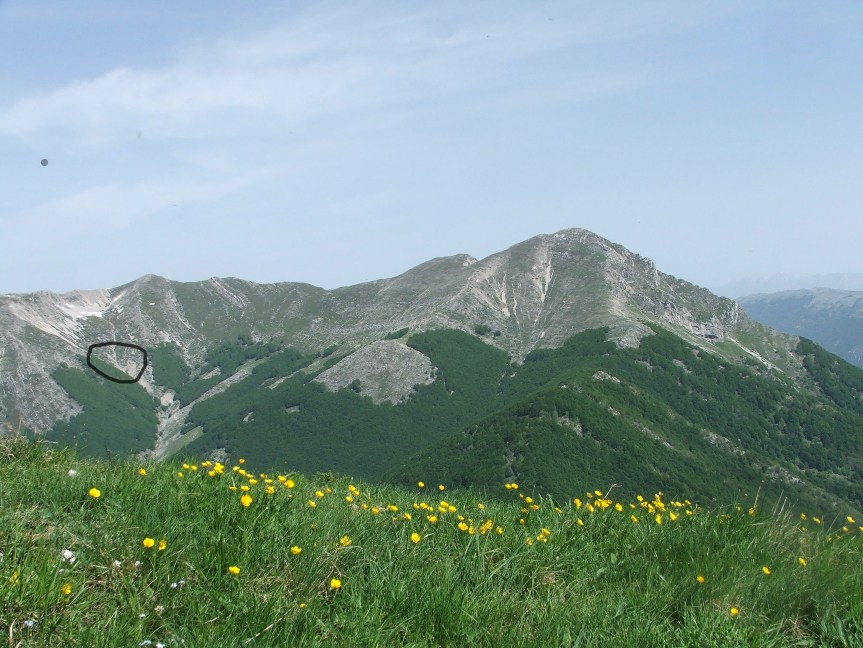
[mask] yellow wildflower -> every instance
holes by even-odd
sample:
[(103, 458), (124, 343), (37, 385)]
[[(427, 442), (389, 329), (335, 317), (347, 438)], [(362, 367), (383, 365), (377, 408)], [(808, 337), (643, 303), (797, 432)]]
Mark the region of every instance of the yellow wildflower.
[(427, 519), (429, 523), (434, 524), (438, 521), (438, 517), (435, 515), (427, 515)]
[(137, 471), (140, 476), (146, 476), (147, 474), (147, 472), (145, 468), (141, 467)]
[(337, 590), (341, 588), (342, 587), (342, 583), (340, 579), (336, 578), (332, 578), (330, 582), (330, 588), (333, 590)]
[(738, 616), (740, 611), (738, 607), (732, 607), (730, 610), (730, 614), (733, 618), (734, 617)]
[(294, 545), (295, 546), (291, 546), (290, 551), (291, 554), (295, 556), (300, 554), (302, 552), (302, 548), (298, 546)]
[(706, 580), (704, 576), (699, 574), (699, 575), (696, 576), (696, 580), (699, 584), (703, 584), (705, 581)]
[(101, 491), (93, 486), (88, 492), (89, 496), (95, 499), (98, 499), (101, 495)]
[(162, 551), (166, 549), (167, 545), (167, 540), (165, 539), (160, 539), (157, 547), (158, 551)]
[(417, 533), (415, 532), (411, 534), (411, 542), (414, 544), (418, 544), (421, 540), (421, 536)]
[(150, 549), (151, 548), (155, 545), (155, 541), (153, 538), (145, 537), (142, 542), (142, 544), (146, 549)]
[(309, 507), (313, 509), (317, 506), (316, 502), (310, 499), (307, 502)]
[(240, 499), (240, 501), (243, 507), (248, 507), (253, 502), (253, 498), (249, 495), (246, 492)]
[(771, 575), (771, 571), (768, 566), (764, 565), (766, 566), (762, 566), (761, 570), (763, 574), (767, 576)]
[(291, 489), (295, 487), (295, 482), (291, 479), (286, 479), (284, 483), (284, 486), (289, 489)]
[(421, 489), (425, 487), (425, 486), (424, 482), (420, 481), (418, 483), (418, 487)]
[(803, 556), (799, 556), (797, 560), (800, 566), (804, 567), (807, 565), (807, 561), (806, 560)]
[(439, 484), (438, 489), (441, 492), (445, 490), (445, 486), (443, 484)]
[(70, 583), (64, 583), (61, 587), (61, 593), (66, 596), (67, 596), (71, 595), (72, 587)]
[(239, 567), (235, 565), (233, 565), (228, 567), (228, 571), (233, 575), (238, 575), (241, 571)]
[(340, 538), (339, 543), (341, 546), (346, 547), (350, 546), (352, 544), (352, 540), (351, 539), (348, 535), (345, 535)]

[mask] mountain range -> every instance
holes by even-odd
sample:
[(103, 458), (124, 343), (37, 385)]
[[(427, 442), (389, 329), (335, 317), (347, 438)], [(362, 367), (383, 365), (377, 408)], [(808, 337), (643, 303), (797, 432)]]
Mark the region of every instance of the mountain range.
[(809, 338), (817, 342), (825, 348), (859, 367), (863, 367), (863, 291), (856, 291), (816, 288), (746, 296), (737, 300), (751, 317), (780, 331)]
[[(814, 507), (863, 509), (863, 373), (807, 340), (777, 332), (751, 319), (736, 302), (659, 271), (649, 260), (585, 230), (573, 229), (536, 237), (479, 261), (465, 254), (431, 260), (395, 277), (332, 290), (297, 283), (257, 284), (233, 278), (181, 283), (150, 275), (114, 289), (0, 296), (0, 417), (8, 427), (101, 456), (135, 453), (159, 457), (202, 454), (226, 460), (244, 455), (269, 470), (331, 471), (393, 481), (437, 480), (491, 489), (511, 480), (561, 499), (581, 487), (613, 484), (630, 491), (653, 489), (724, 501), (735, 497), (788, 498)], [(100, 377), (85, 364), (90, 344), (118, 340), (146, 348), (150, 364), (137, 384), (118, 384)], [(142, 357), (125, 347), (102, 347), (98, 362), (123, 375), (137, 375)]]

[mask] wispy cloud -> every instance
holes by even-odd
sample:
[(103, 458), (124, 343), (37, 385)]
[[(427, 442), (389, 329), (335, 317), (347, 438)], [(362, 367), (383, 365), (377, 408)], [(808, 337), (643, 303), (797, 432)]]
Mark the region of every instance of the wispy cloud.
[[(24, 136), (46, 129), (59, 129), (90, 143), (109, 141), (118, 134), (143, 130), (152, 135), (176, 138), (246, 136), (294, 126), (312, 116), (331, 116), (372, 107), (384, 110), (483, 86), (493, 88), (514, 63), (555, 52), (690, 27), (705, 19), (705, 9), (651, 5), (620, 10), (591, 10), (567, 17), (568, 4), (526, 8), (513, 4), (479, 4), (469, 8), (444, 4), (445, 10), (397, 8), (386, 14), (367, 5), (334, 12), (312, 11), (265, 31), (240, 39), (222, 37), (209, 44), (199, 41), (180, 51), (175, 62), (163, 68), (141, 69), (118, 67), (89, 79), (72, 82), (42, 95), (19, 98), (0, 112), (0, 134)], [(570, 71), (575, 78), (588, 77), (583, 87), (603, 93), (609, 85), (595, 82), (596, 75), (612, 71), (587, 66)], [(640, 85), (652, 77), (649, 73), (630, 82)], [(631, 78), (618, 75), (615, 90)]]

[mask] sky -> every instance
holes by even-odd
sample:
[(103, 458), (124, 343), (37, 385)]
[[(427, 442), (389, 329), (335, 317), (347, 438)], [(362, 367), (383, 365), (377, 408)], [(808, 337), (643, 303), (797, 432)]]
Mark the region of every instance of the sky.
[(151, 272), (180, 282), (232, 276), (262, 283), (292, 281), (333, 288), (397, 275), (431, 258), (463, 253), (482, 258), (534, 236), (572, 227), (586, 228), (654, 261), (661, 271), (709, 288), (757, 278), (863, 273), (863, 3), (852, 1), (596, 2), (239, 2), (232, 0), (126, 3), (109, 0), (0, 0), (0, 294), (116, 287)]

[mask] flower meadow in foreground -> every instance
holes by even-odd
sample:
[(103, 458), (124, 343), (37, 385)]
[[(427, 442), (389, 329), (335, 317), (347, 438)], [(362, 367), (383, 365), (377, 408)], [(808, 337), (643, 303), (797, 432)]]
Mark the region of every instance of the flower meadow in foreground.
[[(15, 614), (15, 632), (44, 633), (48, 644), (48, 622), (72, 615), (88, 616), (103, 605), (105, 617), (124, 617), (136, 641), (180, 642), (188, 623), (195, 624), (189, 638), (248, 616), (249, 635), (233, 642), (238, 644), (284, 625), (328, 639), (338, 636), (345, 619), (385, 600), (398, 601), (409, 593), (420, 617), (434, 614), (429, 591), (470, 600), (501, 588), (496, 608), (523, 597), (533, 605), (554, 604), (570, 610), (601, 605), (608, 587), (619, 586), (613, 603), (620, 619), (639, 608), (625, 599), (641, 589), (657, 593), (648, 608), (661, 618), (676, 605), (684, 606), (680, 614), (705, 614), (732, 630), (776, 613), (766, 591), (788, 606), (797, 605), (793, 588), (818, 574), (829, 561), (821, 558), (828, 545), (855, 547), (862, 543), (853, 515), (841, 515), (838, 528), (808, 513), (798, 514), (781, 529), (784, 554), (754, 543), (747, 534), (769, 530), (775, 519), (755, 505), (706, 512), (689, 499), (670, 497), (661, 492), (615, 497), (615, 490), (585, 490), (563, 503), (541, 496), (513, 481), (501, 485), (497, 498), (452, 488), (444, 483), (417, 481), (409, 492), (326, 476), (313, 480), (297, 474), (281, 475), (252, 472), (242, 460), (231, 466), (209, 460), (173, 465), (126, 466), (122, 481), (92, 476), (86, 465), (61, 466), (73, 511), (40, 568), (23, 538), (50, 539), (22, 526), (20, 548), (0, 547), (0, 603)], [(378, 601), (378, 588), (394, 588)], [(444, 635), (436, 643), (461, 643)], [(89, 536), (91, 528), (112, 531)], [(380, 619), (392, 612), (374, 611)], [(66, 475), (74, 470), (79, 482)]]

